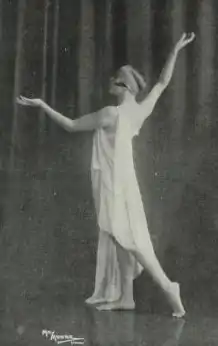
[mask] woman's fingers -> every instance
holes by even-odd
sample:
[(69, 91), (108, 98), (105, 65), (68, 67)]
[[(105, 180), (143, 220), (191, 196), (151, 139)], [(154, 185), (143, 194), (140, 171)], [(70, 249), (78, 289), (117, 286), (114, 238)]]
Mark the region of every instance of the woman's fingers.
[(22, 96), (20, 96), (16, 98), (16, 102), (21, 105), (28, 106), (30, 106), (34, 104), (34, 103), (31, 102), (31, 100)]
[(23, 96), (20, 95), (20, 96), (16, 98), (17, 102), (18, 103), (22, 105), (33, 106), (37, 106), (38, 104), (38, 99), (33, 99), (27, 98)]
[(21, 97), (17, 97), (16, 100), (17, 103), (23, 105), (25, 104), (25, 102)]
[(26, 102), (31, 102), (31, 99), (21, 96), (20, 97), (21, 99)]
[(23, 102), (27, 104), (31, 104), (31, 99), (29, 99), (25, 97), (21, 96), (20, 98), (22, 102)]
[(193, 31), (190, 35), (190, 42), (194, 40), (195, 38), (195, 33)]
[(180, 49), (184, 47), (193, 41), (195, 37), (195, 35), (192, 31), (192, 33), (183, 33), (180, 39), (177, 44), (177, 48)]
[(195, 37), (195, 35), (192, 31), (192, 33), (186, 35), (186, 37), (184, 41), (184, 43), (188, 44), (189, 43), (193, 41)]

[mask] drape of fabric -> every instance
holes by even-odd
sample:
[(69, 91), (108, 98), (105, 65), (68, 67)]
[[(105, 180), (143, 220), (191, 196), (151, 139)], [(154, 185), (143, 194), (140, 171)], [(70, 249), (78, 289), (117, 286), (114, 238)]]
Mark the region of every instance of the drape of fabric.
[[(103, 299), (110, 302), (118, 299), (121, 294), (121, 275), (117, 256), (116, 241), (125, 249), (129, 251), (134, 251), (138, 250), (153, 253), (153, 248), (148, 229), (147, 222), (135, 173), (132, 149), (132, 138), (139, 133), (142, 123), (140, 114), (141, 110), (140, 106), (135, 102), (131, 102), (124, 106), (116, 107), (117, 115), (116, 127), (113, 130), (101, 129), (95, 133), (93, 147), (92, 170), (92, 176), (93, 192), (100, 231), (99, 236), (94, 297), (99, 299)], [(132, 266), (132, 281), (143, 271), (141, 265), (130, 255), (132, 257), (128, 264)], [(107, 112), (107, 108), (102, 111)]]

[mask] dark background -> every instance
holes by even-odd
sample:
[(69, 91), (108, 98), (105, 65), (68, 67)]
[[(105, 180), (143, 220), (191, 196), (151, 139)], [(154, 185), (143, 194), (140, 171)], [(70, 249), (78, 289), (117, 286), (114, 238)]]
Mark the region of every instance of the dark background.
[[(73, 299), (81, 302), (93, 292), (97, 230), (90, 183), (90, 166), (92, 143), (92, 134), (67, 134), (36, 110), (17, 107), (13, 101), (17, 95), (41, 97), (68, 117), (73, 118), (94, 110), (111, 101), (107, 93), (108, 78), (121, 64), (130, 63), (147, 77), (148, 88), (156, 81), (172, 45), (180, 36), (183, 31), (195, 31), (196, 41), (180, 54), (172, 82), (160, 101), (151, 117), (145, 124), (138, 139), (134, 141), (135, 164), (151, 232), (157, 254), (170, 277), (181, 282), (184, 301), (190, 311), (216, 312), (218, 275), (218, 196), (217, 83), (218, 52), (217, 45), (218, 21), (218, 1), (144, 0), (63, 0), (59, 1), (33, 0), (0, 0), (0, 189), (0, 306), (2, 317), (7, 313), (19, 320), (23, 304), (34, 304), (46, 307), (49, 301), (70, 305)], [(158, 311), (164, 308), (163, 298), (153, 286), (149, 278), (144, 274), (135, 283), (136, 304), (145, 311)]]

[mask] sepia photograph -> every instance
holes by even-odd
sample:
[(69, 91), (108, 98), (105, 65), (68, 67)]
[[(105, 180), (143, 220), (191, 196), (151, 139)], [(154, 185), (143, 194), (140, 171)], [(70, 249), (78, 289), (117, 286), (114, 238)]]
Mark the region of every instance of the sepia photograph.
[(0, 344), (7, 346), (81, 345), (88, 346), (212, 346), (218, 344), (218, 75), (218, 1), (212, 0), (0, 0), (0, 257)]

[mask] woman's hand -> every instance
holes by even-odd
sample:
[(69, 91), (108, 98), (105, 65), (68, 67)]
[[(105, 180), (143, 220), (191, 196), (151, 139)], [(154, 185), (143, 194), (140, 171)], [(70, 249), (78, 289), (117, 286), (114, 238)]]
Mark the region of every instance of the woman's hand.
[(16, 102), (20, 105), (24, 106), (37, 107), (41, 107), (43, 103), (44, 102), (40, 99), (34, 98), (36, 99), (32, 99), (21, 96), (20, 96), (16, 98)]
[(188, 34), (187, 33), (183, 33), (183, 34), (179, 40), (176, 44), (175, 47), (176, 51), (180, 51), (181, 49), (185, 47), (194, 40), (195, 36), (195, 35), (193, 32)]

